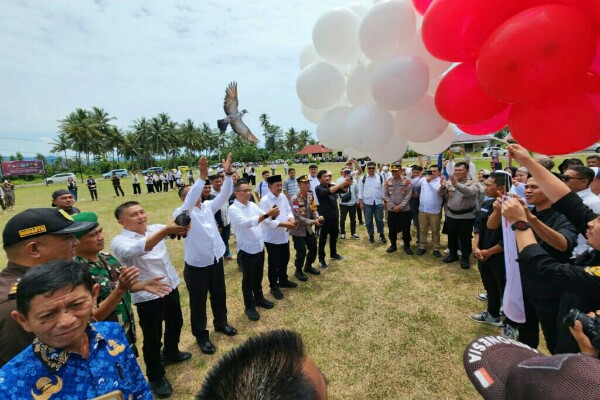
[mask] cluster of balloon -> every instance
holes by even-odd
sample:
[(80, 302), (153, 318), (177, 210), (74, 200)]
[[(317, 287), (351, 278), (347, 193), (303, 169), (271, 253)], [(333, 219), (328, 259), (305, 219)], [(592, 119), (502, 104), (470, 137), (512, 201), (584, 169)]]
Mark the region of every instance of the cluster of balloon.
[(422, 25), (422, 39), (428, 51), (436, 58), (458, 64), (443, 77), (435, 93), (435, 105), (442, 117), (458, 126), (463, 131), (474, 134), (482, 134), (508, 126), (514, 139), (530, 150), (546, 154), (566, 154), (588, 147), (600, 139), (600, 0), (412, 0), (424, 14)]
[(300, 56), (300, 73), (296, 82), (297, 95), (301, 99), (303, 116), (317, 125), (317, 136), (322, 144), (355, 157), (370, 156), (373, 160), (389, 163), (401, 158), (409, 146), (425, 154), (433, 154), (445, 150), (452, 142), (455, 135), (453, 126), (437, 112), (433, 95), (443, 73), (451, 66), (450, 62), (435, 58), (426, 49), (419, 31), (417, 11), (423, 13), (431, 1), (386, 0), (369, 5), (354, 2), (347, 7), (329, 9), (317, 19), (312, 32), (312, 43), (304, 48)]

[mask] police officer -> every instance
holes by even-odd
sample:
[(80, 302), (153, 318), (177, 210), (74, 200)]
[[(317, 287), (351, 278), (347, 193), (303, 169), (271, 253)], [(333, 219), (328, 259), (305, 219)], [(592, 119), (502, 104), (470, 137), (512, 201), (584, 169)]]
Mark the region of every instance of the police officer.
[(307, 277), (304, 272), (319, 276), (320, 272), (311, 265), (316, 260), (317, 250), (316, 234), (313, 231), (312, 226), (320, 227), (322, 218), (318, 215), (316, 202), (310, 188), (310, 181), (307, 175), (303, 175), (297, 179), (299, 192), (293, 195), (290, 200), (290, 205), (295, 218), (298, 222), (297, 228), (290, 230), (296, 252), (295, 265), (295, 277), (301, 281), (307, 281)]
[(392, 253), (398, 250), (396, 245), (398, 232), (402, 232), (402, 236), (404, 244), (403, 248), (406, 254), (410, 255), (414, 254), (410, 247), (411, 236), (410, 233), (410, 226), (412, 215), (409, 202), (412, 196), (412, 186), (410, 182), (406, 177), (402, 175), (402, 169), (400, 163), (394, 163), (391, 167), (392, 178), (385, 181), (384, 184), (383, 197), (386, 203), (388, 214), (388, 222), (390, 245), (386, 251), (388, 253)]
[(22, 212), (16, 215), (7, 222), (3, 232), (3, 243), (8, 261), (7, 267), (0, 272), (0, 368), (30, 344), (35, 337), (32, 333), (24, 331), (21, 327), (11, 316), (11, 312), (16, 309), (16, 295), (18, 282), (30, 268), (49, 261), (58, 260), (71, 260), (75, 255), (75, 250), (79, 243), (73, 233), (89, 230), (93, 226), (93, 222), (75, 222), (64, 210), (45, 208), (34, 208)]

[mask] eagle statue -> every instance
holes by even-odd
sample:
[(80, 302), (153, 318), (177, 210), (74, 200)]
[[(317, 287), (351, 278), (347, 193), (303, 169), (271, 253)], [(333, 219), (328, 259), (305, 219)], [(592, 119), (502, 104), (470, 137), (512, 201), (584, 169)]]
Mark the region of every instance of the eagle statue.
[(245, 109), (238, 111), (238, 99), (237, 82), (231, 82), (226, 89), (225, 93), (224, 106), (223, 106), (226, 116), (225, 118), (217, 121), (218, 127), (221, 133), (225, 133), (228, 125), (231, 125), (234, 132), (247, 140), (255, 143), (259, 140), (251, 133), (250, 129), (242, 122), (243, 115), (249, 112)]

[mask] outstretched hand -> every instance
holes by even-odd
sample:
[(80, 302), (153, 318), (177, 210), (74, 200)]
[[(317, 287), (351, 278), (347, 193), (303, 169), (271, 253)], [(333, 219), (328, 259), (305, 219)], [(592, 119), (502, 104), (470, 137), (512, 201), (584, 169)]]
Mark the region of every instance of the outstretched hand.
[(225, 171), (225, 173), (230, 174), (231, 172), (232, 157), (232, 153), (230, 152), (225, 160), (222, 161), (222, 164)]
[(208, 177), (208, 173), (209, 169), (208, 159), (204, 156), (198, 160), (198, 168), (200, 172), (200, 179), (205, 181)]
[(508, 153), (510, 158), (515, 160), (522, 165), (528, 160), (532, 159), (532, 158), (528, 151), (523, 146), (516, 144), (509, 144), (506, 149)]

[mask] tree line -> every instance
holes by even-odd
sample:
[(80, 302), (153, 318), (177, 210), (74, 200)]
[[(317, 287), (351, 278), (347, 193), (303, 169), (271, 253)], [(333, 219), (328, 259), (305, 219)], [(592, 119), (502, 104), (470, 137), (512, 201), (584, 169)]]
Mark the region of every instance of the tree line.
[[(306, 145), (316, 143), (309, 131), (297, 130), (292, 127), (285, 131), (278, 125), (271, 123), (267, 114), (261, 114), (260, 119), (264, 140), (264, 146), (260, 147), (256, 144), (246, 141), (234, 133), (229, 131), (224, 134), (206, 122), (199, 124), (190, 119), (180, 122), (173, 121), (167, 113), (161, 113), (151, 118), (141, 117), (132, 122), (128, 129), (121, 129), (114, 124), (115, 118), (101, 108), (94, 107), (90, 110), (78, 108), (59, 121), (59, 134), (53, 142), (51, 152), (60, 155), (54, 169), (67, 169), (73, 167), (73, 162), (80, 166), (87, 165), (87, 169), (94, 166), (101, 170), (108, 168), (121, 166), (119, 160), (124, 160), (129, 169), (144, 168), (159, 164), (168, 167), (191, 164), (201, 155), (205, 155), (215, 160), (219, 160), (230, 151), (236, 154), (236, 161), (264, 162), (269, 160), (294, 158), (295, 154)], [(68, 152), (75, 153), (75, 160), (69, 160)]]

